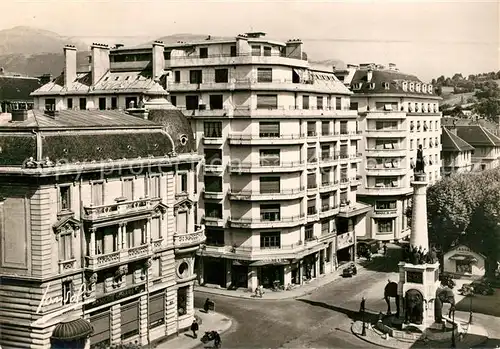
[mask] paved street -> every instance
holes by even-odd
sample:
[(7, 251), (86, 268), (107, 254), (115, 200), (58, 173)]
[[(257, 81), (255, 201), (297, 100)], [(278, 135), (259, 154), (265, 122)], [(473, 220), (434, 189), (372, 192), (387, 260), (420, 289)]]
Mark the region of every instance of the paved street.
[[(397, 274), (362, 270), (355, 277), (337, 280), (303, 297), (293, 300), (274, 301), (238, 299), (213, 295), (209, 295), (216, 304), (216, 310), (229, 316), (234, 320), (232, 328), (222, 336), (223, 346), (227, 348), (287, 348), (328, 347), (343, 348), (347, 347), (364, 348), (374, 348), (376, 347), (355, 337), (350, 331), (351, 319), (357, 316), (361, 297), (365, 295), (367, 309), (374, 314), (387, 309), (383, 297), (383, 290), (389, 277), (393, 280), (397, 281)], [(196, 307), (201, 307), (207, 295), (199, 292), (195, 298)]]

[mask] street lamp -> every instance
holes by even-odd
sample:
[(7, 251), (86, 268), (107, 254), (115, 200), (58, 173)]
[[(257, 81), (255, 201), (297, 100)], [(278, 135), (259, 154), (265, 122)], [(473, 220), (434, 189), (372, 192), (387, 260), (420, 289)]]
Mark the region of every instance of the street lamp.
[(362, 313), (362, 331), (361, 335), (364, 336), (366, 336), (366, 332), (365, 315), (365, 311), (363, 308)]
[(451, 348), (456, 348), (455, 333), (455, 311), (453, 308), (452, 319), (452, 339)]
[(468, 296), (470, 298), (469, 309), (469, 324), (472, 324), (473, 322), (472, 304), (472, 300), (473, 296), (474, 295), (472, 291), (469, 291)]

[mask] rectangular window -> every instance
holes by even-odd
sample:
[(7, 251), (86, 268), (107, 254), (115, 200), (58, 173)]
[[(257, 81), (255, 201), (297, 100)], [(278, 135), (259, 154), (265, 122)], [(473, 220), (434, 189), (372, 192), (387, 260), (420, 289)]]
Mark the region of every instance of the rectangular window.
[(308, 95), (304, 95), (302, 99), (303, 99), (302, 108), (303, 109), (309, 109), (309, 97)]
[(133, 200), (134, 196), (133, 189), (133, 179), (131, 178), (126, 178), (128, 179), (124, 179), (122, 183), (122, 196), (126, 198), (129, 201)]
[(181, 316), (187, 314), (187, 303), (188, 305), (187, 299), (189, 286), (184, 286), (186, 287), (182, 287), (177, 290), (177, 304), (178, 316)]
[(45, 101), (45, 110), (56, 110), (56, 102), (55, 98), (46, 98)]
[(164, 54), (164, 59), (167, 60), (171, 60), (171, 51), (165, 51)]
[(314, 121), (308, 121), (307, 124), (307, 136), (316, 136), (316, 122)]
[(467, 274), (465, 273), (471, 274), (472, 272), (472, 266), (469, 260), (457, 260), (455, 261), (456, 265), (456, 272), (462, 274)]
[(307, 203), (307, 214), (309, 215), (313, 215), (317, 213), (316, 206), (316, 199), (309, 199)]
[(350, 102), (350, 110), (356, 110), (357, 112), (358, 108), (358, 104), (359, 106), (358, 102)]
[(137, 106), (137, 97), (127, 97), (126, 96), (125, 101), (126, 108), (136, 108)]
[(264, 56), (271, 56), (271, 47), (269, 47), (265, 46), (264, 49)]
[(215, 192), (219, 193), (222, 192), (222, 177), (218, 176), (205, 176), (204, 178), (205, 192)]
[(145, 177), (145, 192), (146, 196), (148, 196), (152, 198), (155, 198), (160, 197), (160, 176), (152, 176), (150, 177)]
[(103, 189), (104, 183), (100, 182), (96, 183), (92, 183), (92, 205), (94, 206), (98, 206), (103, 205), (104, 199), (104, 193)]
[(106, 110), (106, 98), (104, 97), (100, 97), (98, 102), (99, 104), (99, 110)]
[(74, 258), (72, 246), (72, 242), (73, 234), (71, 233), (64, 233), (66, 234), (61, 234), (59, 237), (59, 260), (62, 261), (66, 261), (70, 260)]
[(116, 110), (114, 109), (118, 109), (117, 97), (111, 97), (111, 109)]
[(222, 163), (222, 150), (218, 149), (205, 149), (205, 163), (208, 165), (221, 165)]
[(206, 216), (212, 218), (216, 218), (221, 219), (222, 217), (222, 204), (215, 203), (211, 203), (207, 202), (206, 204), (205, 202), (205, 212)]
[(264, 204), (260, 205), (260, 217), (261, 221), (279, 221), (280, 219), (280, 205), (278, 204)]
[(208, 47), (203, 47), (199, 49), (199, 57), (202, 58), (208, 58)]
[(279, 166), (280, 164), (280, 150), (278, 149), (266, 149), (264, 150), (260, 150), (260, 166)]
[(313, 163), (317, 161), (316, 152), (316, 148), (314, 147), (308, 147), (307, 150), (307, 159), (308, 163)]
[(237, 54), (236, 50), (236, 46), (231, 46), (230, 49), (230, 56), (232, 57), (236, 57)]
[(348, 200), (348, 193), (347, 191), (344, 191), (340, 192), (340, 201), (342, 204), (346, 204)]
[(396, 130), (398, 126), (398, 122), (396, 121), (377, 121), (376, 124), (376, 130)]
[(348, 122), (346, 121), (340, 121), (340, 134), (348, 134)]
[(396, 209), (396, 201), (376, 201), (376, 205), (375, 206), (377, 210), (383, 210)]
[(73, 100), (72, 98), (68, 98), (67, 101), (67, 109), (71, 109), (69, 110), (73, 109)]
[(202, 70), (190, 70), (190, 83), (193, 84), (201, 84), (202, 82)]
[(316, 180), (316, 173), (309, 173), (307, 176), (307, 188), (309, 189), (313, 189), (317, 187)]
[(174, 71), (174, 82), (176, 83), (180, 83), (181, 77), (181, 72), (179, 71)]
[(348, 145), (344, 144), (341, 144), (340, 147), (340, 158), (348, 158), (349, 154), (348, 153)]
[(224, 230), (220, 229), (215, 229), (207, 228), (205, 232), (206, 236), (206, 244), (212, 246), (224, 246)]
[(177, 106), (177, 96), (170, 96), (170, 101), (172, 105)]
[(398, 187), (398, 181), (396, 177), (383, 177), (381, 178), (376, 178), (375, 185), (377, 187)]
[(277, 109), (278, 107), (278, 99), (277, 95), (257, 95), (257, 109)]
[(328, 121), (322, 121), (321, 125), (322, 129), (322, 134), (323, 136), (330, 135), (330, 122)]
[(321, 146), (321, 158), (322, 160), (326, 160), (330, 159), (330, 146), (328, 145), (325, 145)]
[(215, 83), (227, 83), (228, 81), (228, 69), (215, 69)]
[(160, 227), (160, 217), (154, 217), (151, 219), (150, 228), (151, 234), (151, 238), (153, 241), (157, 240), (161, 238)]
[(260, 192), (261, 194), (268, 193), (280, 193), (280, 177), (260, 177)]
[(330, 195), (326, 194), (327, 195), (321, 195), (321, 203), (322, 211), (328, 211), (330, 208)]
[(263, 248), (280, 248), (281, 246), (280, 232), (261, 232), (260, 235), (260, 247)]
[(187, 193), (188, 189), (188, 177), (187, 173), (182, 173), (184, 174), (180, 174), (179, 179), (180, 177), (180, 192), (183, 193)]
[(391, 219), (379, 219), (377, 220), (378, 232), (381, 233), (392, 233), (393, 229), (393, 220)]
[(259, 122), (259, 137), (279, 137), (280, 135), (280, 123), (278, 122), (267, 122), (261, 121), (263, 122)]
[(398, 149), (398, 142), (397, 140), (381, 139), (377, 139), (375, 148), (378, 149)]
[(110, 315), (109, 311), (105, 311), (93, 314), (90, 318), (90, 322), (94, 330), (91, 338), (90, 336), (90, 342), (95, 348), (100, 347), (108, 347), (110, 343)]
[(199, 96), (197, 95), (187, 95), (186, 98), (186, 109), (189, 110), (197, 110), (199, 107)]
[(135, 301), (130, 303), (121, 305), (121, 339), (123, 340), (129, 338), (138, 334), (139, 332), (139, 301)]
[(306, 225), (305, 230), (305, 242), (310, 241), (314, 239), (314, 225), (312, 224), (308, 224), (310, 225)]
[(341, 110), (342, 108), (342, 99), (340, 97), (336, 97), (338, 98), (335, 98), (335, 104), (336, 110)]
[(59, 187), (59, 211), (62, 211), (71, 210), (71, 185), (65, 185)]
[(325, 186), (326, 186), (330, 184), (330, 178), (331, 168), (325, 168), (321, 171), (321, 175), (322, 185)]
[(126, 226), (125, 233), (125, 244), (127, 248), (131, 248), (135, 246), (134, 239), (134, 233), (135, 225), (132, 221), (132, 223), (128, 223)]
[(79, 109), (82, 110), (86, 110), (87, 101), (86, 98), (82, 98), (84, 97), (80, 98), (79, 99)]
[(62, 282), (62, 305), (65, 305), (70, 304), (71, 300), (71, 297), (73, 293), (73, 282), (71, 281), (66, 281)]
[(164, 324), (165, 322), (165, 292), (161, 291), (157, 294), (150, 295), (149, 300), (149, 308), (148, 306), (149, 314), (149, 327), (154, 328)]
[(261, 46), (259, 45), (252, 45), (251, 48), (252, 52), (252, 56), (261, 56)]
[(329, 234), (329, 222), (328, 220), (326, 221), (322, 221), (321, 224), (321, 233), (322, 235), (326, 235)]
[(322, 110), (323, 108), (323, 103), (324, 97), (322, 96), (317, 96), (317, 109)]
[(347, 165), (342, 165), (340, 169), (340, 176), (341, 182), (342, 182), (348, 179), (348, 170)]
[(218, 110), (223, 109), (223, 95), (210, 95), (209, 97), (210, 109), (213, 110)]
[(212, 138), (221, 138), (222, 136), (222, 122), (218, 122), (216, 121), (214, 122), (204, 122), (204, 131), (205, 137)]
[(257, 81), (260, 82), (264, 82), (268, 83), (273, 81), (272, 74), (272, 68), (258, 68), (257, 71)]

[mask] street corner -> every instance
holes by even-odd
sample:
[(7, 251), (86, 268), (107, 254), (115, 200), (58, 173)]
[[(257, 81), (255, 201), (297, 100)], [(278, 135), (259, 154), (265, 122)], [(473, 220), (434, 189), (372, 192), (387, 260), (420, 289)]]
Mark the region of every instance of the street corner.
[(203, 310), (199, 309), (194, 313), (201, 321), (200, 327), (204, 330), (201, 332), (208, 331), (216, 331), (220, 334), (224, 333), (231, 328), (233, 324), (233, 320), (229, 317), (221, 313), (211, 311), (211, 312), (207, 313)]
[(385, 348), (398, 349), (406, 349), (411, 348), (413, 343), (408, 342), (404, 341), (400, 341), (391, 337), (387, 334), (381, 332), (377, 330), (370, 324), (365, 323), (365, 335), (363, 335), (363, 321), (354, 321), (351, 326), (351, 331), (353, 335), (362, 340), (371, 344), (381, 347)]

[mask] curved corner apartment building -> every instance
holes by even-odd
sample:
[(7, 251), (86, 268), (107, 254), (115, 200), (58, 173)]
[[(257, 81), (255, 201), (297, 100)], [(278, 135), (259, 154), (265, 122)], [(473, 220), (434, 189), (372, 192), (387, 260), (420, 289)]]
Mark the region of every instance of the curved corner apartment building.
[(349, 111), (351, 92), (334, 76), (332, 67), (315, 67), (308, 62), (299, 39), (282, 43), (267, 39), (264, 33), (250, 33), (225, 40), (209, 39), (193, 43), (181, 43), (165, 47), (166, 66), (171, 70), (168, 82), (171, 102), (192, 119), (199, 151), (206, 160), (199, 173), (199, 187), (203, 194), (199, 204), (200, 218), (206, 226), (207, 241), (198, 258), (200, 284), (218, 284), (222, 287), (241, 287), (253, 290), (259, 285), (271, 288), (276, 281), (282, 285), (300, 284), (304, 281), (335, 270), (339, 262), (355, 259), (355, 230), (364, 230), (364, 216), (368, 208), (356, 201), (356, 190), (360, 184), (361, 134), (357, 128), (357, 111)]
[(351, 97), (351, 109), (359, 112), (359, 127), (364, 134), (359, 148), (363, 155), (363, 165), (360, 169), (363, 184), (358, 191), (359, 200), (374, 206), (367, 216), (366, 234), (357, 238), (373, 239), (385, 241), (397, 241), (409, 235), (411, 228), (405, 213), (411, 203), (413, 171), (418, 147), (422, 145), (428, 183), (432, 184), (440, 179), (441, 153), (441, 114), (438, 107), (438, 102), (441, 98), (436, 95), (432, 85), (424, 83), (415, 76), (402, 73), (391, 63), (388, 68), (374, 64), (363, 64), (359, 66), (349, 65), (346, 71), (336, 73), (354, 93)]

